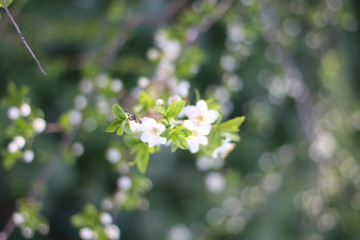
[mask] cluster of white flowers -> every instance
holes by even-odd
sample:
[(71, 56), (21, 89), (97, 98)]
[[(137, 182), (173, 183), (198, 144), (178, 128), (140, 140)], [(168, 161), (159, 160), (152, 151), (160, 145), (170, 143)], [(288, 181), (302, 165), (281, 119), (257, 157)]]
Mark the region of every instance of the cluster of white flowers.
[[(119, 240), (120, 238), (121, 232), (119, 228), (119, 227), (114, 224), (113, 223), (113, 219), (111, 215), (107, 212), (102, 212), (100, 215), (100, 221), (103, 227), (104, 234), (106, 235), (107, 239), (112, 240)], [(98, 239), (98, 233), (93, 229), (89, 227), (84, 227), (79, 230), (79, 235), (81, 239), (86, 240), (93, 240)]]

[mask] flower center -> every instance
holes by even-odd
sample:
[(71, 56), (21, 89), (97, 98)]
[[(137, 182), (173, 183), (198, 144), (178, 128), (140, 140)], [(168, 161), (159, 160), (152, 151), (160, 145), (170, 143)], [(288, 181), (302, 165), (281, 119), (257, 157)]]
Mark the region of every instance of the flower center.
[(151, 131), (152, 134), (157, 135), (159, 134), (159, 130), (156, 128), (152, 128)]
[(198, 116), (197, 114), (196, 121), (199, 123), (201, 123), (205, 121), (206, 119), (204, 115), (203, 114), (199, 114)]

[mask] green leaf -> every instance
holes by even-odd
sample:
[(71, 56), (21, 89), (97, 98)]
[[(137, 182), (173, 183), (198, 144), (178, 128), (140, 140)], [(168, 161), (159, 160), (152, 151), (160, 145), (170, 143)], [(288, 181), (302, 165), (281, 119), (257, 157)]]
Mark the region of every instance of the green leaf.
[(138, 144), (143, 142), (138, 138), (133, 136), (131, 136), (127, 135), (123, 137), (125, 143), (128, 147), (132, 148)]
[(174, 130), (181, 131), (183, 134), (184, 132), (185, 137), (188, 137), (192, 135), (192, 131), (189, 129), (185, 127), (181, 126), (178, 126), (174, 128)]
[(242, 117), (238, 117), (227, 121), (223, 123), (218, 126), (222, 131), (231, 132), (238, 132), (241, 125), (245, 120), (245, 118), (243, 115)]
[(166, 116), (169, 118), (173, 118), (177, 117), (184, 107), (185, 106), (185, 102), (183, 101), (179, 101), (172, 103), (168, 108), (166, 112)]
[(115, 132), (119, 127), (120, 126), (121, 126), (122, 121), (120, 120), (114, 120), (114, 121), (110, 123), (110, 124), (105, 131), (111, 133)]
[(138, 151), (136, 156), (135, 161), (140, 172), (143, 174), (146, 172), (147, 167), (149, 160), (150, 155), (149, 151), (147, 147), (143, 147)]
[(120, 126), (117, 131), (116, 130), (117, 135), (122, 136), (124, 132), (123, 128)]
[(143, 92), (141, 93), (140, 94), (138, 100), (140, 104), (141, 105), (142, 105), (144, 111), (146, 111), (155, 106), (156, 101), (149, 96), (149, 95), (144, 92)]
[(156, 106), (153, 108), (161, 114), (161, 115), (165, 116), (166, 115), (166, 111), (165, 111), (164, 107), (160, 106)]
[(171, 152), (175, 152), (176, 151), (178, 147), (173, 143), (172, 142), (171, 151)]
[[(6, 7), (8, 7), (13, 1), (14, 0), (4, 0)], [(0, 7), (4, 7), (1, 1), (0, 2)]]
[(188, 149), (189, 147), (184, 133), (180, 131), (175, 131), (177, 132), (173, 132), (170, 136), (170, 138), (176, 146), (182, 149)]
[(112, 111), (115, 117), (120, 120), (123, 120), (127, 118), (125, 113), (121, 106), (117, 104), (116, 104), (112, 106)]
[(172, 129), (171, 128), (167, 128), (167, 129), (163, 131), (160, 135), (160, 136), (168, 139), (171, 133)]

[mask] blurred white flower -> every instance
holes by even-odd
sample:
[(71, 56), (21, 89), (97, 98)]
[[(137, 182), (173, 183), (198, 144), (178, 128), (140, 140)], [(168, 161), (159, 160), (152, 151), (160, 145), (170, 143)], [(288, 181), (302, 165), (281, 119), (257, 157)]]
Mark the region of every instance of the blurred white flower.
[(154, 147), (156, 145), (165, 144), (167, 140), (159, 135), (166, 129), (164, 125), (160, 123), (157, 123), (155, 119), (146, 117), (144, 117), (140, 126), (141, 131), (143, 132), (141, 136), (141, 140), (148, 143), (150, 147)]
[(34, 153), (33, 151), (28, 149), (29, 150), (25, 150), (23, 154), (23, 161), (27, 163), (29, 163), (33, 161), (34, 157)]
[(116, 148), (110, 148), (106, 150), (106, 159), (111, 163), (116, 163), (120, 161), (121, 157), (121, 152)]
[(114, 79), (111, 83), (111, 89), (113, 92), (117, 92), (121, 91), (121, 90), (123, 87), (123, 82), (119, 79)]
[(80, 82), (79, 87), (80, 91), (85, 94), (87, 94), (91, 93), (94, 87), (94, 86), (93, 82), (89, 79), (82, 79)]
[(207, 174), (205, 178), (205, 184), (207, 188), (210, 192), (217, 193), (222, 192), (224, 189), (226, 184), (225, 179), (222, 174), (215, 172), (211, 172)]
[(24, 223), (25, 219), (24, 220), (24, 216), (23, 214), (18, 212), (14, 212), (12, 216), (12, 219), (15, 224), (16, 225), (18, 226)]
[(156, 105), (160, 106), (164, 104), (164, 100), (162, 99), (157, 99), (156, 101)]
[(150, 82), (149, 78), (143, 76), (139, 78), (137, 83), (139, 87), (144, 88), (148, 87), (150, 83)]
[(178, 95), (172, 95), (174, 96), (170, 96), (168, 99), (168, 105), (170, 105), (174, 103), (182, 100), (182, 98)]
[(87, 227), (84, 227), (80, 229), (79, 232), (80, 237), (84, 240), (91, 240), (96, 238), (96, 234), (91, 228)]
[(229, 153), (234, 149), (236, 145), (235, 144), (230, 142), (231, 140), (228, 138), (226, 138), (223, 142), (223, 144), (219, 147), (214, 150), (212, 156), (215, 158), (221, 157), (222, 158), (226, 158)]
[(82, 155), (84, 152), (84, 145), (80, 142), (75, 142), (72, 146), (72, 151), (74, 155), (78, 157)]
[(111, 224), (113, 220), (111, 214), (108, 213), (108, 212), (104, 212), (100, 214), (100, 220), (103, 225), (109, 225)]
[(205, 136), (208, 135), (210, 132), (210, 130), (206, 128), (199, 126), (195, 126), (191, 121), (187, 120), (185, 120), (183, 126), (187, 128), (192, 131), (192, 135), (187, 138), (186, 140), (189, 146), (189, 149), (191, 153), (195, 153), (199, 151), (200, 147), (200, 145), (207, 145), (208, 143), (208, 138)]
[(19, 149), (23, 148), (25, 146), (26, 142), (24, 137), (20, 136), (16, 136), (15, 138), (14, 136), (13, 142), (15, 142)]
[(147, 58), (150, 60), (155, 60), (159, 57), (160, 53), (158, 49), (154, 48), (150, 48), (147, 52)]
[(20, 106), (20, 111), (22, 116), (26, 117), (30, 115), (31, 111), (31, 107), (28, 105), (30, 104), (24, 103)]
[(78, 95), (74, 100), (75, 109), (76, 108), (80, 110), (81, 110), (87, 107), (88, 103), (88, 102), (87, 98), (83, 95)]
[(170, 229), (167, 235), (167, 240), (190, 240), (192, 239), (192, 235), (190, 230), (185, 225), (179, 224), (170, 228)]
[(110, 225), (106, 225), (104, 228), (105, 235), (111, 240), (116, 240), (120, 239), (120, 235), (121, 231), (120, 230), (116, 225), (112, 224)]
[(211, 125), (211, 123), (215, 122), (219, 115), (217, 111), (213, 110), (208, 110), (208, 108), (207, 103), (203, 100), (199, 100), (196, 104), (196, 106), (187, 106), (183, 109), (185, 114), (193, 124), (197, 126), (201, 126), (205, 128), (210, 129)]
[(19, 118), (21, 113), (19, 108), (15, 106), (13, 106), (9, 108), (7, 112), (9, 119), (14, 120), (18, 118)]
[(117, 181), (117, 185), (119, 189), (124, 190), (128, 190), (130, 189), (132, 185), (132, 181), (130, 177), (126, 176), (124, 176), (120, 177)]
[(43, 132), (46, 128), (46, 121), (44, 119), (40, 118), (36, 118), (35, 120), (34, 118), (32, 125), (34, 129), (37, 133), (39, 133)]

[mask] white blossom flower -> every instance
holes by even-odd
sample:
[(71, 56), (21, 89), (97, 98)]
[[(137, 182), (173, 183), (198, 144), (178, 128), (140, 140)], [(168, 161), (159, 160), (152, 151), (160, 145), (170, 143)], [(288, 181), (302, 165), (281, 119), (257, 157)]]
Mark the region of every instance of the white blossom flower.
[(157, 123), (155, 119), (146, 117), (144, 117), (140, 126), (141, 131), (143, 132), (141, 136), (141, 140), (148, 143), (150, 147), (154, 147), (156, 145), (165, 144), (167, 140), (159, 135), (167, 128), (162, 124), (160, 123)]
[(15, 212), (14, 214), (13, 212), (12, 219), (15, 224), (15, 225), (19, 226), (24, 223), (25, 219), (23, 214), (19, 212)]
[(123, 82), (119, 79), (114, 79), (111, 83), (111, 89), (113, 92), (117, 92), (121, 91), (121, 90), (123, 87)]
[(15, 138), (14, 136), (13, 142), (15, 142), (19, 149), (23, 148), (25, 146), (26, 142), (24, 137), (20, 136), (16, 136)]
[(13, 106), (9, 108), (7, 112), (9, 119), (14, 120), (18, 118), (19, 118), (21, 113), (19, 108), (15, 106)]
[(187, 120), (185, 120), (183, 125), (187, 128), (192, 131), (192, 135), (187, 138), (186, 140), (189, 146), (189, 149), (191, 153), (195, 153), (199, 151), (200, 147), (200, 145), (207, 145), (208, 143), (208, 138), (205, 136), (208, 135), (210, 132), (210, 130), (201, 126), (195, 126), (191, 121)]
[(139, 78), (137, 82), (138, 86), (141, 88), (145, 88), (149, 86), (150, 82), (149, 78), (144, 76), (143, 76)]
[(215, 158), (221, 157), (222, 158), (226, 158), (227, 155), (235, 148), (235, 144), (230, 142), (231, 140), (228, 138), (226, 138), (223, 142), (223, 144), (219, 147), (214, 150), (212, 156)]
[(74, 100), (74, 104), (77, 109), (81, 110), (87, 107), (88, 103), (88, 102), (87, 98), (83, 95), (78, 95)]
[(80, 229), (79, 232), (80, 237), (84, 240), (91, 240), (96, 238), (96, 234), (91, 228), (87, 227), (84, 227)]
[(102, 212), (100, 215), (100, 220), (103, 225), (108, 225), (112, 223), (113, 219), (110, 213), (106, 212)]
[(20, 111), (22, 116), (26, 117), (30, 115), (31, 111), (31, 107), (28, 105), (30, 104), (24, 103), (20, 106)]
[(182, 100), (182, 98), (178, 95), (172, 95), (174, 96), (170, 96), (168, 99), (168, 105), (170, 105), (174, 103)]
[(130, 127), (130, 130), (134, 133), (139, 132), (141, 131), (140, 126), (140, 125), (137, 121), (133, 120), (132, 120), (128, 122)]
[(33, 127), (36, 132), (39, 133), (43, 132), (46, 128), (46, 121), (44, 119), (40, 118), (36, 118), (36, 120), (35, 118), (32, 124)]
[(104, 228), (105, 235), (111, 240), (116, 240), (120, 239), (120, 235), (121, 231), (120, 231), (119, 227), (115, 226), (117, 225), (112, 224), (110, 225), (106, 225)]
[(205, 128), (210, 129), (211, 125), (211, 123), (215, 122), (219, 115), (217, 111), (213, 110), (208, 110), (208, 108), (207, 103), (203, 100), (199, 100), (196, 104), (196, 106), (187, 106), (183, 109), (185, 114), (189, 119), (191, 121), (197, 126), (201, 126)]
[(156, 101), (156, 105), (159, 106), (163, 105), (164, 104), (164, 100), (162, 99), (157, 99)]
[(156, 60), (159, 56), (160, 54), (158, 49), (154, 48), (150, 48), (147, 52), (147, 58), (150, 60)]
[(222, 174), (215, 172), (211, 172), (207, 174), (205, 178), (205, 184), (207, 188), (210, 192), (217, 193), (219, 193), (223, 191), (225, 187), (226, 183), (224, 176)]
[(130, 177), (126, 176), (124, 176), (120, 177), (117, 181), (117, 184), (118, 188), (124, 190), (128, 190), (130, 189), (132, 185), (132, 181)]
[(106, 159), (111, 163), (116, 163), (120, 161), (121, 157), (121, 152), (116, 148), (109, 148), (108, 150), (107, 148), (106, 155)]
[(23, 158), (22, 156), (24, 162), (29, 163), (33, 161), (34, 157), (34, 153), (33, 151), (28, 149), (29, 150), (25, 150), (23, 154)]

